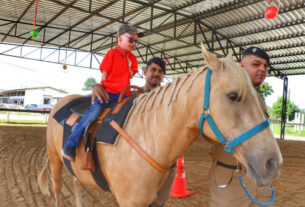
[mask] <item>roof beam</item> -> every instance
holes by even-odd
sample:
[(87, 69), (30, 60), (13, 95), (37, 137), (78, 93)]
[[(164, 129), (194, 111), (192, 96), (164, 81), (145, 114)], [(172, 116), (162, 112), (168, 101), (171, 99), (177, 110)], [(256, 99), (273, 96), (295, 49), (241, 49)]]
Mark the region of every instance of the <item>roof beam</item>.
[[(305, 51), (298, 51), (300, 52), (284, 53), (286, 54), (272, 55), (270, 57), (271, 61), (275, 58), (284, 57), (305, 55)], [(276, 64), (293, 63), (298, 62), (302, 62), (304, 61), (305, 63), (305, 60), (289, 60), (288, 62), (286, 61), (280, 61), (276, 62), (272, 63), (274, 62), (270, 63), (273, 64), (271, 65)], [(201, 58), (196, 58), (194, 59), (189, 59), (186, 61), (181, 61), (182, 63), (187, 62), (191, 63), (192, 62), (200, 61), (203, 59)], [(200, 54), (199, 52), (195, 54)]]
[[(213, 28), (216, 30), (220, 30), (225, 28), (234, 26), (239, 25), (250, 22), (256, 21), (264, 18), (264, 14), (259, 14), (261, 15), (256, 15), (248, 18), (244, 18), (228, 24), (221, 25), (217, 27)], [(287, 7), (281, 8), (277, 15), (279, 15), (293, 11), (300, 9), (301, 9), (305, 8), (305, 3), (302, 4), (292, 5), (291, 4), (290, 7)]]
[[(171, 70), (175, 71), (176, 69), (176, 65), (179, 65), (182, 70), (186, 72), (188, 67), (192, 69), (193, 67), (192, 65), (187, 62), (184, 62), (185, 66), (185, 67), (181, 64), (183, 64), (181, 60), (180, 60), (175, 56), (171, 56), (170, 58), (165, 54), (163, 53), (164, 51), (154, 48), (153, 48), (148, 45), (146, 45), (146, 57), (144, 61), (144, 56), (143, 58), (140, 51), (136, 46), (137, 51), (143, 62), (143, 63), (147, 62), (149, 56), (150, 57), (155, 57), (155, 54), (157, 53), (161, 54), (161, 58), (162, 56), (167, 62), (171, 69)], [(173, 60), (173, 62), (170, 61)], [(155, 51), (157, 52), (153, 52), (154, 51)], [(143, 44), (142, 42), (141, 44)], [(149, 54), (148, 52), (149, 50)]]
[[(70, 42), (72, 43), (79, 40), (84, 38), (89, 35), (95, 32), (116, 22), (119, 22), (122, 18), (123, 24), (125, 21), (125, 17), (130, 16), (136, 13), (137, 12), (142, 10), (146, 8), (147, 7), (139, 7), (132, 11), (127, 13), (123, 13), (122, 16), (121, 16), (116, 19), (114, 19), (107, 23), (96, 28), (85, 34), (80, 36), (80, 37), (74, 39)], [(77, 48), (81, 48), (87, 46), (88, 46), (88, 44), (85, 44), (79, 47)], [(100, 40), (102, 40), (105, 38), (101, 38), (92, 42), (93, 43), (94, 43)], [(115, 35), (115, 33), (111, 34), (109, 35)], [(66, 46), (68, 43), (63, 44)], [(157, 0), (159, 1), (161, 0)]]
[[(264, 50), (268, 52), (268, 51), (272, 51), (291, 48), (301, 47), (305, 46), (305, 42), (300, 42), (302, 43), (296, 43), (285, 45), (278, 46), (266, 48), (263, 48)], [(184, 56), (182, 57), (197, 55), (201, 53), (199, 50), (198, 52), (194, 52), (186, 53), (178, 55), (175, 56), (178, 57), (176, 58)], [(216, 51), (220, 49), (216, 49), (215, 51)]]
[(202, 2), (202, 0), (191, 0), (193, 1), (186, 2), (178, 6), (175, 6), (173, 10), (175, 12), (176, 12), (185, 8), (189, 7), (198, 3)]
[[(32, 25), (32, 23), (19, 21), (19, 22), (16, 20), (8, 20), (0, 18), (0, 21), (4, 21), (8, 22), (4, 24), (20, 24), (27, 25)], [(25, 33), (17, 35), (9, 35), (7, 36), (19, 38), (25, 40), (28, 38), (22, 37), (23, 35), (28, 33), (29, 32), (25, 32)], [(67, 30), (62, 28), (62, 27), (51, 26), (46, 27), (52, 29), (57, 30), (64, 31)], [(71, 32), (83, 33), (87, 33), (81, 30), (71, 29)], [(110, 37), (108, 36), (103, 34), (95, 33), (93, 34), (96, 35), (106, 37)], [(44, 26), (36, 22), (36, 26), (38, 27), (42, 27)], [(37, 39), (34, 40), (37, 41), (40, 43), (44, 43), (44, 41), (40, 41)], [(55, 44), (49, 43), (51, 45), (57, 45), (59, 44)], [(1, 33), (2, 35), (6, 35), (5, 33)], [(59, 46), (62, 47), (62, 46), (63, 45)]]
[(300, 42), (302, 43), (291, 43), (287, 45), (282, 45), (266, 48), (263, 49), (266, 51), (271, 51), (285, 49), (300, 47), (305, 46), (305, 42)]
[[(239, 46), (237, 43), (233, 42), (230, 40), (224, 35), (215, 30), (209, 25), (208, 25), (199, 19), (203, 17), (200, 16), (199, 14), (199, 17), (196, 17), (179, 12), (177, 12), (177, 14), (186, 18), (184, 19), (190, 21), (187, 23), (193, 22), (196, 20), (203, 25), (208, 28), (216, 34), (225, 39), (228, 39), (228, 41), (232, 42), (233, 45)], [(172, 12), (171, 10), (155, 5), (150, 5), (141, 1), (137, 0), (133, 0), (133, 2), (140, 4), (154, 7), (160, 10), (162, 10), (168, 12)], [(150, 32), (155, 33), (159, 30), (166, 29), (172, 28), (175, 24), (173, 22), (168, 24), (164, 26), (166, 27), (155, 28)], [(242, 0), (238, 0), (236, 1), (240, 1)], [(255, 0), (257, 1), (259, 0)], [(223, 8), (225, 8), (224, 6)], [(180, 19), (179, 21), (181, 21)]]
[[(301, 32), (299, 33), (286, 35), (272, 38), (268, 38), (260, 40), (247, 42), (248, 43), (242, 43), (241, 46), (248, 46), (262, 43), (276, 41), (289, 39), (294, 38), (301, 37), (305, 36), (305, 32)], [(301, 42), (299, 43), (291, 43), (287, 45), (283, 45), (269, 48), (265, 49), (267, 51), (281, 49), (291, 48), (300, 46), (304, 46), (305, 44), (305, 42)], [(219, 51), (222, 49), (219, 47), (215, 48), (214, 47), (214, 51)]]
[(278, 61), (271, 61), (271, 65), (287, 64), (292, 63), (305, 63), (305, 59), (303, 58), (304, 59), (292, 60)]
[(305, 75), (305, 72), (298, 72), (296, 73), (289, 73), (284, 75), (288, 76), (289, 74), (289, 76), (298, 75)]
[(1, 42), (4, 42), (8, 35), (17, 25), (17, 24), (24, 16), (29, 10), (35, 2), (35, 0), (32, 0), (32, 1), (20, 16), (16, 22), (7, 33), (2, 39)]
[(273, 76), (280, 77), (286, 76), (285, 75), (285, 74), (279, 70), (276, 69), (275, 70), (272, 66), (268, 72), (268, 76), (271, 75), (271, 77), (273, 72)]
[[(133, 2), (146, 6), (152, 7), (160, 10), (165, 11), (166, 14), (170, 13), (174, 13), (173, 12), (177, 14), (186, 17), (182, 20), (179, 20), (179, 22), (184, 21), (183, 23), (191, 23), (195, 20), (193, 19), (198, 19), (198, 17), (194, 17), (189, 15), (184, 14), (180, 12), (175, 11), (161, 7), (155, 4), (149, 4), (141, 1), (135, 0), (133, 0)], [(239, 1), (240, 5), (235, 2), (234, 3), (224, 4), (215, 10), (211, 10), (211, 13), (207, 12), (209, 16), (210, 15), (215, 15), (219, 13), (223, 12), (223, 10), (226, 10), (234, 8), (240, 8), (241, 5), (246, 6), (250, 4), (249, 2), (245, 4), (245, 3), (240, 0)], [(166, 29), (171, 28), (176, 25), (177, 27), (177, 23), (173, 22), (172, 22), (158, 28), (154, 28), (153, 30), (147, 31), (149, 32), (144, 35), (148, 35), (151, 33), (156, 33), (160, 35), (165, 36), (160, 33), (157, 33), (158, 31), (162, 31), (162, 27)], [(216, 31), (215, 31), (209, 26), (199, 20), (200, 23), (209, 28), (215, 33), (215, 37), (221, 46), (220, 40), (220, 36), (221, 36), (231, 42), (229, 45), (235, 45), (237, 44), (233, 42), (221, 34)], [(146, 21), (142, 21), (142, 22), (136, 24), (136, 26), (142, 24)], [(181, 42), (182, 41), (178, 38), (171, 38), (176, 40)], [(80, 47), (78, 48), (81, 48), (88, 45), (84, 45)], [(225, 53), (224, 48), (222, 49), (223, 53)], [(252, 1), (251, 0), (251, 4), (256, 2)], [(200, 18), (205, 15), (199, 15), (201, 17)], [(94, 49), (94, 51), (99, 51), (96, 49)], [(184, 40), (183, 43), (187, 44)], [(172, 36), (168, 36), (169, 39)], [(107, 46), (103, 47), (106, 48)], [(199, 49), (199, 46), (195, 46), (198, 47)]]
[[(288, 27), (301, 24), (305, 22), (305, 21), (303, 18), (302, 20), (298, 20), (284, 23), (277, 25), (272, 26), (271, 28), (267, 27), (263, 27), (259, 29), (255, 29), (244, 32), (229, 36), (226, 37), (229, 39), (231, 39), (243, 36), (259, 33), (261, 32), (274, 30), (276, 29)], [(300, 5), (296, 7), (294, 5), (287, 9), (282, 9), (282, 13), (284, 13), (298, 9), (303, 8), (305, 8), (305, 5)], [(258, 15), (253, 19), (254, 18), (250, 18), (252, 22), (254, 20), (263, 18), (263, 15)], [(178, 22), (176, 22), (176, 24), (181, 25), (185, 24), (187, 22), (180, 21)], [(218, 30), (227, 27), (225, 26), (221, 26), (223, 27), (219, 27), (213, 28), (216, 30)], [(212, 30), (202, 30), (202, 33), (210, 32)], [(235, 23), (235, 24), (229, 26), (234, 26), (240, 24), (240, 21), (236, 22)], [(186, 38), (192, 36), (190, 35), (185, 35), (181, 37), (184, 38)], [(160, 42), (160, 41), (150, 45), (153, 46), (161, 43)], [(170, 41), (175, 40), (175, 38), (171, 38), (166, 41)], [(220, 37), (219, 36), (219, 40), (224, 40), (224, 38)], [(212, 43), (212, 41), (210, 40), (205, 40), (209, 42), (207, 43)]]
[[(200, 21), (201, 19), (216, 15), (221, 13), (250, 5), (260, 1), (262, 0), (243, 1), (245, 0), (237, 0), (228, 3), (224, 3), (221, 5), (215, 8), (203, 11), (204, 12), (194, 14), (192, 15), (187, 15), (181, 12), (175, 11), (158, 6), (154, 5), (157, 9), (162, 10), (168, 13), (175, 12), (179, 15), (185, 17), (177, 22), (183, 22), (184, 25), (191, 22), (195, 20), (199, 20)], [(170, 29), (174, 27), (174, 23), (173, 22), (167, 24), (162, 27), (154, 29), (157, 31), (162, 31), (165, 29)], [(147, 4), (138, 0), (132, 0), (135, 2), (139, 4)]]
[(258, 29), (249, 30), (244, 32), (238, 33), (227, 37), (229, 38), (233, 38), (242, 37), (247, 35), (251, 35), (263, 32), (267, 32), (278, 29), (289, 27), (302, 24), (303, 23), (305, 23), (305, 19), (300, 20), (292, 21), (291, 21), (275, 25), (274, 24), (271, 28), (269, 27), (264, 26)]
[(273, 55), (270, 56), (270, 59), (275, 58), (285, 57), (292, 56), (305, 55), (305, 51), (299, 51), (297, 52), (285, 53), (281, 54)]
[(279, 67), (281, 68), (277, 67), (276, 69), (281, 71), (290, 70), (305, 70), (305, 64), (304, 66), (290, 67)]
[[(43, 46), (49, 43), (60, 36), (64, 34), (68, 31), (72, 29), (78, 25), (89, 19), (95, 15), (95, 13), (98, 13), (104, 10), (110, 6), (114, 3), (120, 0), (112, 0), (112, 1), (105, 5), (93, 11), (92, 13), (81, 20), (77, 22), (73, 25), (68, 28), (64, 31), (59, 34), (58, 34), (47, 41), (41, 46)], [(57, 0), (51, 0), (54, 2), (67, 7), (71, 8), (74, 6), (72, 5), (68, 5), (61, 2)]]
[[(174, 12), (176, 12), (187, 7), (197, 3), (203, 0), (194, 0), (196, 1), (189, 2), (178, 7), (174, 9)], [(144, 5), (144, 6), (137, 8), (132, 12), (128, 12), (131, 14), (125, 14), (124, 10), (121, 18), (119, 19), (122, 19), (124, 23), (125, 21), (125, 17), (130, 15), (136, 13), (136, 12), (146, 8), (147, 6), (148, 5)], [(140, 25), (151, 21), (153, 19), (149, 17), (149, 18), (146, 19), (142, 21), (137, 23), (137, 25)], [(91, 31), (87, 33), (88, 35), (95, 31), (99, 30), (109, 25), (110, 24), (106, 24)], [(156, 19), (164, 16), (169, 14), (168, 12), (164, 12), (164, 13), (159, 14), (155, 16), (154, 15), (154, 19)], [(161, 1), (162, 0), (155, 0), (150, 3), (151, 5), (154, 4), (155, 4)], [(123, 11), (126, 6), (126, 0), (124, 0), (123, 9)], [(88, 45), (84, 45), (79, 48), (81, 48), (86, 46)], [(72, 41), (72, 42), (77, 40), (78, 39)], [(101, 39), (97, 40), (98, 41)]]
[[(146, 6), (145, 6), (134, 9), (134, 10), (127, 13), (124, 13), (124, 7), (122, 16), (119, 17), (115, 19), (115, 18), (108, 17), (95, 12), (94, 13), (95, 16), (98, 16), (109, 20), (111, 21), (107, 23), (92, 30), (79, 37), (72, 40), (71, 43), (77, 41), (81, 39), (83, 39), (89, 35), (95, 32), (116, 22), (125, 23), (126, 23), (125, 21), (125, 17), (128, 16), (135, 14), (137, 12), (142, 10), (146, 8)], [(80, 49), (98, 41), (102, 40), (105, 38), (101, 38), (96, 40), (91, 43), (85, 44), (77, 48), (78, 49)], [(77, 7), (71, 7), (78, 10), (80, 10), (79, 11), (92, 14), (92, 12), (87, 11)], [(151, 3), (153, 4), (153, 3), (161, 1), (162, 0), (155, 0)], [(70, 43), (65, 43), (64, 46), (68, 45)], [(115, 35), (115, 33), (111, 34), (109, 35)], [(127, 20), (126, 21), (131, 21), (129, 20), (131, 19)], [(120, 20), (122, 19), (123, 21)], [(73, 45), (75, 45), (74, 43)]]
[(241, 43), (241, 46), (245, 46), (258, 44), (267, 42), (271, 42), (276, 41), (289, 39), (294, 38), (301, 37), (305, 36), (305, 32), (303, 32), (305, 31), (301, 32), (285, 35), (279, 36), (268, 38), (252, 41), (247, 42), (243, 43)]
[[(277, 67), (271, 70), (271, 72), (274, 71), (285, 71), (296, 70), (300, 70), (305, 69), (305, 64), (304, 66), (288, 67), (283, 67), (279, 68)], [(203, 65), (201, 64), (193, 64), (193, 67), (200, 67)], [(276, 64), (272, 64), (273, 66)]]
[[(52, 18), (46, 23), (44, 25), (39, 27), (38, 31), (40, 32), (41, 30), (45, 28), (56, 19), (62, 14), (68, 10), (69, 8), (70, 7), (65, 7)], [(33, 38), (31, 37), (28, 38), (28, 39), (23, 42), (23, 44), (25, 44), (30, 40)], [(74, 5), (77, 1), (78, 0), (74, 0), (68, 5)]]

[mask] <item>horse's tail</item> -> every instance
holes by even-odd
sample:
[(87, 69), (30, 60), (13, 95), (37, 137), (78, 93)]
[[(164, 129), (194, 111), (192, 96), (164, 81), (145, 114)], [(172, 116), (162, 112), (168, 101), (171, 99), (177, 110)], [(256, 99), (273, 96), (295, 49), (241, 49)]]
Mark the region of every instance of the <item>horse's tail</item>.
[(45, 165), (40, 173), (38, 177), (38, 185), (41, 192), (45, 195), (50, 195), (49, 189), (48, 186), (48, 168), (49, 164), (49, 160), (48, 156), (45, 164)]

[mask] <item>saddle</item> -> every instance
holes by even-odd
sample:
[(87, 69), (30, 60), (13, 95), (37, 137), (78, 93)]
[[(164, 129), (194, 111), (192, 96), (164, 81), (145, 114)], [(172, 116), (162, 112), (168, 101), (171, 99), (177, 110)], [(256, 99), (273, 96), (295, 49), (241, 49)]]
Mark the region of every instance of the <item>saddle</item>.
[[(85, 170), (89, 170), (93, 172), (95, 169), (95, 165), (92, 153), (93, 151), (95, 142), (100, 142), (110, 144), (116, 144), (118, 136), (118, 132), (112, 127), (111, 128), (110, 122), (114, 120), (121, 126), (123, 126), (127, 116), (133, 104), (134, 98), (127, 97), (120, 101), (120, 100), (116, 103), (110, 108), (106, 108), (98, 118), (98, 119), (90, 122), (87, 126), (84, 133), (83, 137), (85, 145), (85, 154), (81, 169)], [(72, 119), (75, 120), (75, 118)]]
[[(122, 92), (119, 98), (118, 102), (114, 103), (108, 108), (105, 109), (103, 113), (99, 116), (97, 120), (92, 121), (88, 124), (86, 128), (83, 136), (83, 140), (85, 144), (85, 153), (83, 161), (81, 168), (85, 170), (90, 170), (94, 179), (99, 186), (103, 189), (109, 191), (109, 188), (105, 178), (100, 168), (96, 151), (95, 144), (97, 142), (101, 142), (109, 144), (116, 144), (117, 139), (119, 134), (110, 124), (111, 121), (115, 121), (122, 127), (136, 97), (128, 97), (123, 99), (123, 94), (130, 88), (125, 88)], [(91, 99), (90, 95), (85, 97), (81, 97), (74, 100), (65, 105), (54, 114), (53, 118), (59, 123), (64, 126), (63, 147), (71, 132), (73, 127), (78, 120), (83, 116), (87, 109), (91, 104)], [(64, 162), (71, 174), (75, 175), (71, 166), (71, 162), (65, 159), (64, 158)], [(144, 92), (140, 87), (136, 87), (140, 92)]]

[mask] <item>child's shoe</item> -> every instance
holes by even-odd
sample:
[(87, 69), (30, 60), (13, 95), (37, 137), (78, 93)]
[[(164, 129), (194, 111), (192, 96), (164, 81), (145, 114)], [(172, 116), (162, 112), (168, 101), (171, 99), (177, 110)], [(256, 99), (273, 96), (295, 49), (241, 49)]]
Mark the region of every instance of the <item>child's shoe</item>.
[(62, 156), (67, 159), (73, 162), (75, 159), (76, 154), (76, 150), (75, 147), (64, 147), (64, 149), (62, 151)]

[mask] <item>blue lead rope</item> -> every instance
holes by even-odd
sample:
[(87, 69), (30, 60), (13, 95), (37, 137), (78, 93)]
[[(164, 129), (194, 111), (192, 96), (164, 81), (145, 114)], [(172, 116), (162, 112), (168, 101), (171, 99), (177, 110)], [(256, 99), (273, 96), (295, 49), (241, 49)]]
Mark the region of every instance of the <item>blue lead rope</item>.
[(246, 187), (246, 186), (243, 181), (241, 177), (242, 176), (238, 176), (238, 179), (242, 186), (246, 194), (249, 198), (251, 201), (260, 206), (269, 206), (273, 204), (275, 198), (275, 194), (272, 184), (270, 184), (270, 188), (272, 192), (271, 200), (269, 202), (265, 203), (260, 202), (254, 199), (250, 194)]

